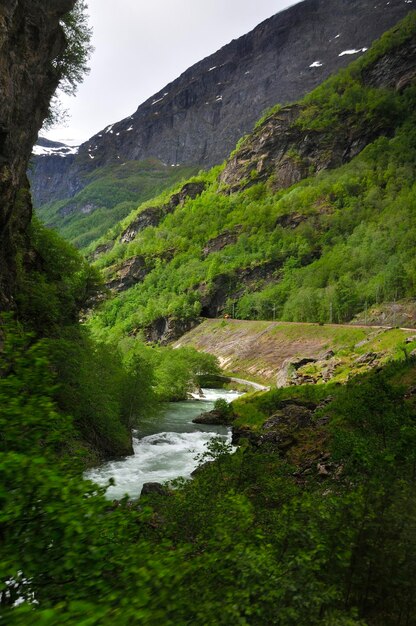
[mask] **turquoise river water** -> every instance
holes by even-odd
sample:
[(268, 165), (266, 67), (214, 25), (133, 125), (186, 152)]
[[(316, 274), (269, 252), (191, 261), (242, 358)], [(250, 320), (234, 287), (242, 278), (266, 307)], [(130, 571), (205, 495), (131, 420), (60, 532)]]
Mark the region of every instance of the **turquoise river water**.
[(232, 436), (228, 427), (198, 425), (192, 423), (192, 419), (201, 413), (212, 409), (216, 399), (223, 398), (230, 402), (238, 397), (240, 393), (226, 390), (202, 389), (203, 397), (176, 403), (169, 403), (159, 416), (140, 422), (140, 428), (134, 434), (133, 443), (134, 455), (110, 461), (85, 473), (85, 477), (101, 485), (105, 485), (111, 477), (115, 480), (115, 485), (108, 488), (106, 496), (110, 499), (118, 499), (127, 493), (132, 498), (138, 498), (145, 482), (164, 482), (180, 477), (189, 477), (198, 464), (195, 457), (204, 452), (207, 442), (213, 437), (219, 435), (229, 442)]

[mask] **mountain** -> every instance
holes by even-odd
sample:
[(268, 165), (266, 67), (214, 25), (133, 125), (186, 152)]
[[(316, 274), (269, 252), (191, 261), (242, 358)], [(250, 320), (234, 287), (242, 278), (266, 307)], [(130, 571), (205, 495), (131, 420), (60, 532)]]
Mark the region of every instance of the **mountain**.
[(375, 0), (305, 0), (263, 22), (252, 31), (227, 45), (192, 67), (141, 105), (133, 115), (107, 127), (80, 146), (77, 154), (56, 150), (40, 153), (37, 147), (30, 176), (35, 206), (39, 207), (53, 200), (72, 197), (87, 185), (92, 172), (99, 172), (99, 168), (117, 165), (126, 162), (155, 158), (170, 166), (187, 165), (208, 167), (221, 162), (230, 152), (239, 138), (250, 130), (265, 109), (278, 103), (287, 103), (300, 98), (337, 70), (365, 51), (380, 35), (406, 15), (413, 6), (410, 0), (392, 0), (382, 3)]
[(293, 105), (275, 107), (263, 118), (223, 164), (193, 178), (170, 197), (166, 194), (141, 206), (100, 240), (93, 254), (97, 266), (103, 270), (109, 289), (113, 292), (91, 322), (99, 334), (111, 335), (144, 333), (148, 339), (169, 342), (197, 323), (199, 315), (212, 318), (226, 314), (243, 319), (278, 319), (301, 322), (347, 322), (373, 305), (414, 296), (416, 258), (414, 247), (416, 228), (414, 221), (416, 145), (415, 90), (416, 68), (416, 12), (412, 12), (396, 27), (389, 31), (363, 56)]
[[(62, 236), (79, 248), (84, 248), (105, 234), (114, 224), (123, 219), (139, 205), (197, 172), (198, 168), (189, 166), (170, 167), (155, 159), (147, 159), (142, 161), (130, 161), (100, 168), (87, 176), (85, 188), (70, 198), (49, 203), (38, 209), (37, 214), (47, 226), (58, 230)], [(37, 145), (34, 150), (52, 153), (52, 158), (41, 157), (46, 165), (57, 161), (60, 166), (65, 167), (65, 161), (75, 158), (69, 151), (74, 149), (62, 146), (44, 147)]]

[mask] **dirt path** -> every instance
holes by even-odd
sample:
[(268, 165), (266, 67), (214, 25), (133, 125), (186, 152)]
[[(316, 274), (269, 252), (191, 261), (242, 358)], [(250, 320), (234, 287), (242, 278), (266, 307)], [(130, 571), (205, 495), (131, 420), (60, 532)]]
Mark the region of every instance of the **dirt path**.
[(239, 378), (234, 377), (222, 376), (217, 376), (218, 379), (244, 385), (250, 386), (259, 391), (269, 391), (270, 387), (251, 381)]

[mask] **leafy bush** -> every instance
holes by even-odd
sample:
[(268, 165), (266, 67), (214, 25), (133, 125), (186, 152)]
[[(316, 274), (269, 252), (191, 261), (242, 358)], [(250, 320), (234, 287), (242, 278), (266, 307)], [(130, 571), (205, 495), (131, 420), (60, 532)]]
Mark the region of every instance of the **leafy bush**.
[(215, 401), (214, 406), (214, 410), (219, 413), (221, 417), (227, 418), (231, 416), (232, 414), (232, 408), (230, 404), (224, 399), (220, 398)]
[(102, 282), (99, 275), (72, 246), (63, 240), (57, 233), (42, 226), (38, 220), (34, 217), (29, 234), (30, 240), (35, 262), (30, 264), (28, 269), (23, 261), (20, 262), (18, 277), (18, 290), (16, 298), (18, 305), (19, 315), (26, 325), (31, 327), (42, 335), (52, 332), (62, 325), (74, 324), (78, 319), (80, 309), (100, 288)]

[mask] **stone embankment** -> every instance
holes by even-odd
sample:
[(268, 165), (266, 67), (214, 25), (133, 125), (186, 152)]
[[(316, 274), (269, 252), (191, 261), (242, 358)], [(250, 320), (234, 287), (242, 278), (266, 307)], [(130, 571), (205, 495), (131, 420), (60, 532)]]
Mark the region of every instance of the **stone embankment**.
[(373, 326), (329, 325), (263, 321), (246, 321), (230, 319), (207, 319), (174, 343), (174, 347), (189, 346), (216, 356), (225, 374), (238, 379), (250, 380), (264, 386), (286, 386), (330, 381), (345, 382), (353, 375), (384, 364), (399, 351), (404, 350), (409, 356), (416, 347), (416, 330)]

